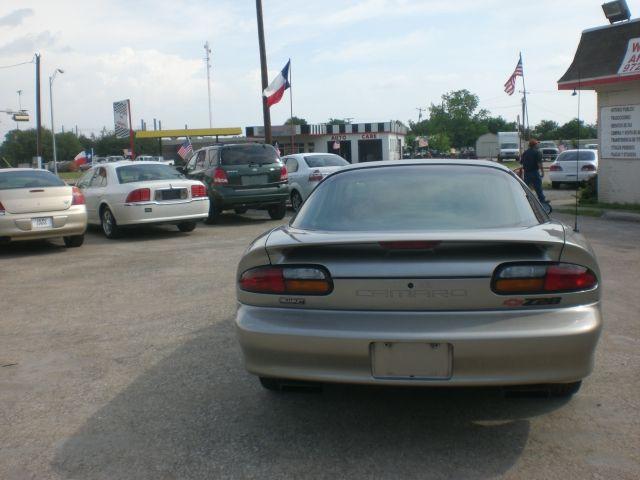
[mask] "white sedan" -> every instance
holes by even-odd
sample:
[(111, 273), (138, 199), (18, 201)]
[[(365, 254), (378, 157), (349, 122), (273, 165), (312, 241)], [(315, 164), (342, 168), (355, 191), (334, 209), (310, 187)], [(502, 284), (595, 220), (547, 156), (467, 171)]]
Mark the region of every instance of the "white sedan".
[(297, 212), (302, 204), (320, 181), (329, 174), (350, 164), (345, 159), (335, 154), (321, 153), (304, 153), (291, 155), (281, 158), (287, 168), (290, 188), (290, 199), (293, 209)]
[(142, 162), (121, 161), (94, 166), (78, 181), (78, 186), (84, 194), (86, 201), (88, 223), (101, 226), (106, 238), (116, 238), (121, 232), (121, 227), (145, 224), (175, 224), (181, 232), (189, 232), (195, 229), (197, 222), (207, 218), (209, 210), (209, 201), (206, 186), (199, 181), (187, 179), (172, 167), (158, 162)]
[(571, 183), (573, 184), (583, 182), (596, 175), (598, 167), (598, 153), (594, 150), (582, 149), (567, 150), (559, 154), (556, 160), (549, 166), (549, 177), (553, 188), (559, 188), (561, 183)]

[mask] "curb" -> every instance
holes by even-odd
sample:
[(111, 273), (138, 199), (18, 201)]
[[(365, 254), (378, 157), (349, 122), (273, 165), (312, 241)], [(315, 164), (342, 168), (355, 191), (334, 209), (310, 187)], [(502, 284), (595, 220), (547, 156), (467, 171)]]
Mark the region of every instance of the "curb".
[(628, 212), (624, 212), (611, 210), (603, 210), (603, 214), (602, 214), (601, 218), (612, 220), (624, 221), (635, 222), (640, 222), (640, 214)]

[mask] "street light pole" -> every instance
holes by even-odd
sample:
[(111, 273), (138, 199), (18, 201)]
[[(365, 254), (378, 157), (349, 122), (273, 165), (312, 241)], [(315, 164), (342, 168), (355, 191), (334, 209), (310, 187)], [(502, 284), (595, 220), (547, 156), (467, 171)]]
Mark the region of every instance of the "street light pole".
[(56, 140), (55, 136), (54, 113), (53, 102), (52, 85), (57, 73), (64, 73), (63, 69), (57, 68), (54, 72), (49, 78), (50, 94), (50, 114), (51, 118), (52, 140), (53, 152), (54, 172), (57, 176), (58, 171), (57, 166), (57, 159)]

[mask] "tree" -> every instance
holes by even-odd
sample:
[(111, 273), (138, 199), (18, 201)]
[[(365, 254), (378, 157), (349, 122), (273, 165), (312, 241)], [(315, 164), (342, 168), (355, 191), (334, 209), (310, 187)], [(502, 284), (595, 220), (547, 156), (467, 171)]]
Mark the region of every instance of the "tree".
[(449, 137), (444, 133), (437, 133), (429, 137), (429, 148), (436, 150), (440, 152), (444, 152), (448, 153), (450, 151), (451, 145)]
[(541, 120), (534, 128), (532, 133), (535, 138), (542, 140), (553, 140), (558, 139), (558, 133), (559, 126), (557, 122), (550, 120)]
[(300, 117), (293, 116), (285, 121), (285, 125), (308, 125), (308, 122), (303, 118), (298, 118)]
[(327, 124), (332, 125), (340, 125), (349, 123), (345, 120), (345, 119), (329, 118)]
[(484, 123), (487, 129), (491, 133), (496, 134), (499, 132), (510, 132), (517, 131), (517, 127), (516, 122), (508, 122), (500, 116), (496, 117), (487, 117)]
[(597, 138), (597, 129), (596, 125), (585, 125), (583, 121), (575, 118), (558, 128), (558, 138), (566, 140), (576, 140), (580, 138), (584, 139), (589, 138)]

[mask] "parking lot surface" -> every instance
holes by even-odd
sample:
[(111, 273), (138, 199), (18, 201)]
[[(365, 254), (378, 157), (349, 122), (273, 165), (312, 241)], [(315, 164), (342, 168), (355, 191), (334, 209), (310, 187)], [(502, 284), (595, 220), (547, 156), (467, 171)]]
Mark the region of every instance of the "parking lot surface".
[(233, 328), (236, 264), (248, 242), (277, 223), (260, 213), (246, 216), (225, 215), (218, 226), (201, 225), (191, 234), (179, 233), (175, 227), (159, 227), (133, 231), (120, 240), (106, 240), (99, 232), (90, 232), (83, 247), (66, 250), (59, 241), (0, 246), (0, 479), (11, 480), (58, 478), (93, 479), (272, 478), (603, 478), (640, 478), (640, 327), (636, 303), (640, 264), (640, 225), (584, 217), (580, 227), (596, 250), (603, 273), (605, 330), (598, 348), (596, 369), (571, 401), (529, 396), (506, 397), (495, 389), (385, 389), (328, 385), (323, 392), (270, 393), (244, 371)]

